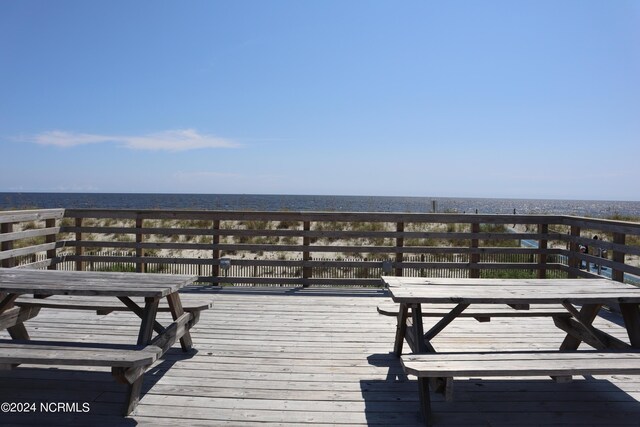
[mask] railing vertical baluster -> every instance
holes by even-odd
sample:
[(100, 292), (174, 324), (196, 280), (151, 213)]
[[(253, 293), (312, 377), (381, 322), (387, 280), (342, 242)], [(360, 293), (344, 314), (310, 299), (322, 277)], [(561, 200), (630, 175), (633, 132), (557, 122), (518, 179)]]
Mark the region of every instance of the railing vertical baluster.
[[(396, 257), (395, 261), (397, 265), (401, 264), (403, 261), (403, 257), (404, 255), (401, 249), (404, 247), (404, 237), (400, 236), (396, 238), (396, 247), (401, 250), (396, 251)], [(405, 226), (404, 222), (398, 222), (396, 225), (396, 231), (399, 233), (404, 233)], [(398, 265), (395, 269), (395, 276), (403, 276), (403, 268)]]
[[(469, 278), (480, 278), (480, 270), (477, 266), (480, 261), (480, 254), (477, 252), (472, 252), (470, 255), (470, 263)], [(471, 233), (476, 234), (480, 233), (480, 224), (477, 222), (473, 222), (471, 225)], [(471, 243), (470, 247), (472, 251), (479, 248), (479, 239), (476, 237), (471, 239)]]
[[(623, 264), (625, 263), (625, 253), (619, 250), (612, 250), (612, 258), (613, 262)], [(622, 233), (613, 233), (613, 243), (621, 245), (625, 245), (626, 239), (626, 234)], [(624, 272), (616, 269), (612, 267), (612, 278), (614, 281), (623, 282), (624, 280)]]
[(548, 245), (548, 224), (538, 224), (538, 233), (544, 235), (539, 240), (538, 248), (540, 252), (538, 255), (539, 257), (538, 261), (539, 265), (537, 277), (541, 279), (546, 278), (546, 274), (547, 254), (542, 251), (547, 251)]

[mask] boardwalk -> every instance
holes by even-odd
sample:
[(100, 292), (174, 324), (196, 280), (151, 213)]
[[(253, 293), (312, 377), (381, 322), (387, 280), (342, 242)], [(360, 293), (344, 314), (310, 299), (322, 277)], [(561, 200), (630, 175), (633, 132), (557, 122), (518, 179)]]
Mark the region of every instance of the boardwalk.
[[(144, 377), (146, 382), (141, 402), (129, 418), (119, 416), (125, 387), (114, 382), (108, 369), (21, 367), (11, 371), (0, 371), (0, 402), (36, 402), (39, 414), (0, 414), (1, 424), (86, 425), (261, 425), (419, 425), (417, 384), (414, 379), (404, 377), (397, 359), (390, 355), (396, 319), (377, 314), (376, 305), (389, 299), (380, 291), (315, 289), (299, 290), (281, 289), (267, 290), (235, 288), (218, 291), (214, 308), (204, 312), (192, 335), (197, 352), (186, 356), (177, 348), (171, 350), (163, 361)], [(596, 377), (559, 385), (547, 378), (511, 379), (458, 379), (455, 384), (455, 402), (444, 402), (440, 396), (434, 397), (435, 425), (470, 425), (493, 426), (524, 425), (640, 425), (640, 377)], [(480, 324), (472, 319), (459, 319), (433, 342), (439, 350), (512, 350), (537, 348), (556, 349), (563, 337), (548, 318), (539, 318), (535, 330), (522, 331), (523, 319), (507, 318)], [(104, 316), (78, 311), (50, 311), (43, 309), (41, 315), (27, 323), (33, 339), (93, 340), (98, 339), (122, 343), (135, 341), (138, 323), (127, 313), (114, 313)], [(89, 403), (90, 412), (40, 413), (40, 402), (66, 402)], [(625, 340), (624, 330), (613, 320), (597, 319), (601, 328)], [(65, 325), (71, 317), (82, 320), (80, 326), (70, 331)]]

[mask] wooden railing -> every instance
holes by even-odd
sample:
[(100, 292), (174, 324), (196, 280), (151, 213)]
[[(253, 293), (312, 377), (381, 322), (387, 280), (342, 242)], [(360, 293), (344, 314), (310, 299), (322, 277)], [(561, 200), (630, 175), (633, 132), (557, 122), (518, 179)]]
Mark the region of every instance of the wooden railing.
[[(588, 264), (596, 265), (614, 280), (622, 281), (634, 275), (640, 276), (640, 268), (630, 258), (640, 256), (640, 227), (639, 223), (552, 215), (512, 215), (300, 212), (272, 212), (58, 209), (0, 212), (0, 259), (3, 267), (53, 268), (72, 265), (77, 270), (89, 269), (98, 264), (106, 268), (127, 263), (139, 272), (169, 270), (166, 266), (192, 266), (199, 273), (201, 282), (214, 284), (311, 285), (380, 285), (379, 275), (440, 276), (449, 273), (458, 277), (590, 277), (597, 274), (587, 268)], [(580, 245), (590, 247), (589, 253), (580, 252)], [(528, 241), (531, 247), (521, 247), (521, 241)], [(120, 251), (126, 255), (109, 255), (113, 251)], [(36, 261), (36, 254), (46, 259)]]
[[(45, 210), (7, 211), (0, 211), (0, 267), (9, 268), (18, 266), (28, 268), (42, 268), (55, 269), (55, 265), (58, 261), (57, 250), (59, 246), (56, 237), (60, 231), (59, 222), (64, 215), (64, 209), (49, 209)], [(46, 255), (43, 257), (37, 258), (37, 254)]]

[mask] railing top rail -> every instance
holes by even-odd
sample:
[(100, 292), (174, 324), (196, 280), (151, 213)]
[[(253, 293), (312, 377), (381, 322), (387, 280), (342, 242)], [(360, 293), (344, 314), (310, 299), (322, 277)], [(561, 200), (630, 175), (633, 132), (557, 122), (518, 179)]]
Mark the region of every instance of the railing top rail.
[(570, 216), (564, 216), (562, 223), (564, 225), (575, 226), (583, 228), (592, 228), (604, 231), (628, 234), (640, 235), (640, 223), (618, 220), (601, 219)]
[(513, 223), (528, 224), (551, 223), (558, 224), (562, 223), (562, 216), (541, 214), (540, 215), (451, 213), (411, 213), (389, 212), (330, 212), (308, 211), (240, 211), (188, 210), (118, 209), (66, 209), (65, 217), (80, 218), (165, 219), (242, 220), (276, 220), (328, 222), (333, 221), (407, 222), (466, 223), (474, 222), (504, 224)]
[(22, 210), (0, 211), (0, 224), (42, 220), (53, 219), (59, 219), (63, 217), (65, 213), (65, 209), (35, 209), (31, 210)]

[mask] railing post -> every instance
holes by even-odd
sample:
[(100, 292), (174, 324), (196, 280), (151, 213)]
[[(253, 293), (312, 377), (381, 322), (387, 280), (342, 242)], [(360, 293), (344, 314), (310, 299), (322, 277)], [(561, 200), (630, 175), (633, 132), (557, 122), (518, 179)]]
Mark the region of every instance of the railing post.
[[(472, 252), (470, 255), (470, 263), (472, 266), (469, 271), (469, 278), (480, 278), (480, 269), (476, 267), (474, 269), (473, 265), (479, 264), (480, 260), (480, 254), (476, 252)], [(476, 234), (480, 232), (480, 225), (477, 221), (471, 224), (471, 233)], [(475, 249), (479, 248), (479, 238), (472, 238), (470, 247), (472, 251)]]
[[(46, 254), (47, 258), (50, 262), (46, 269), (50, 270), (57, 270), (57, 259), (56, 261), (57, 253), (57, 248), (54, 247), (53, 249), (49, 249)], [(56, 219), (45, 219), (45, 228), (54, 228), (56, 225)], [(48, 234), (45, 238), (45, 243), (56, 243), (56, 234)]]
[[(621, 251), (617, 250), (612, 250), (612, 260), (616, 263), (625, 264), (625, 253)], [(623, 233), (613, 233), (613, 243), (621, 245), (625, 245), (626, 239), (626, 235)], [(616, 269), (612, 267), (612, 280), (620, 282), (624, 282), (624, 272)]]
[[(4, 234), (7, 233), (11, 233), (13, 230), (13, 223), (4, 223), (0, 225), (0, 233)], [(8, 258), (10, 259), (5, 259), (1, 261), (1, 266), (5, 268), (11, 268), (15, 266), (15, 258)], [(8, 251), (13, 249), (13, 241), (0, 242), (0, 251)]]
[(538, 248), (540, 252), (538, 255), (538, 262), (539, 264), (537, 277), (541, 279), (546, 278), (546, 272), (547, 254), (542, 251), (547, 251), (548, 245), (548, 224), (538, 224), (538, 233), (545, 237), (540, 238), (539, 241)]
[[(577, 274), (574, 269), (578, 269), (581, 265), (581, 260), (576, 258), (574, 254), (579, 253), (579, 245), (576, 241), (571, 241), (570, 246), (570, 251), (568, 263), (571, 270), (568, 275), (569, 278), (577, 278)], [(570, 231), (570, 235), (573, 237), (580, 237), (581, 230), (580, 227), (572, 225)]]
[[(83, 237), (83, 233), (79, 230), (82, 226), (83, 218), (75, 218), (75, 226), (77, 229), (75, 233), (76, 246), (75, 247), (75, 255), (78, 257), (82, 257), (84, 254), (84, 248), (85, 247), (81, 246)], [(75, 262), (75, 271), (84, 271), (84, 263), (79, 258)]]
[[(310, 231), (311, 225), (310, 221), (303, 221), (303, 231), (305, 232), (303, 236), (303, 262), (307, 262), (311, 260), (311, 256), (309, 251), (307, 250), (310, 245), (310, 238), (306, 232)], [(303, 266), (303, 286), (308, 288), (309, 284), (306, 280), (312, 278), (312, 268), (307, 266)]]
[[(143, 235), (141, 231), (143, 224), (143, 219), (139, 213), (136, 217), (136, 221), (135, 225), (136, 229), (136, 258), (140, 259), (140, 258), (144, 257), (144, 251), (141, 245), (143, 242)], [(146, 271), (146, 267), (145, 263), (140, 260), (136, 260), (136, 272), (140, 273), (144, 273)]]
[[(402, 264), (404, 256), (402, 250), (397, 250), (395, 261), (397, 265)], [(396, 238), (396, 248), (401, 249), (404, 247), (404, 237), (401, 236)], [(404, 222), (398, 222), (396, 225), (396, 231), (399, 233), (404, 233)], [(403, 276), (403, 271), (402, 267), (398, 266), (395, 269), (395, 276)]]
[(214, 246), (212, 253), (212, 258), (214, 262), (212, 266), (212, 277), (220, 277), (220, 267), (219, 263), (220, 255), (220, 251), (217, 247), (220, 242), (220, 237), (219, 233), (220, 227), (220, 220), (213, 220), (213, 229), (214, 233), (212, 242)]

